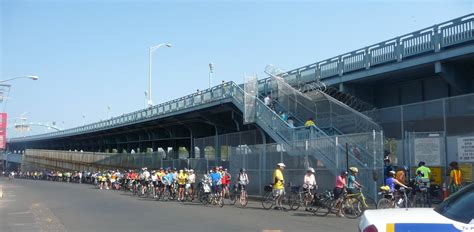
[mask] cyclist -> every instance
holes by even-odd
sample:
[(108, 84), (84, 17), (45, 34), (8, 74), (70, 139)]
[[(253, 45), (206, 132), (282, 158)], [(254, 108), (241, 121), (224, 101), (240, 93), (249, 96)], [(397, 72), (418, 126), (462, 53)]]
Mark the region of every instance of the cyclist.
[(178, 201), (184, 201), (184, 191), (186, 182), (188, 177), (186, 173), (181, 169), (179, 172), (177, 179), (178, 183)]
[(389, 186), (390, 190), (389, 190), (392, 194), (395, 190), (395, 185), (398, 185), (407, 189), (409, 188), (403, 183), (394, 178), (396, 173), (394, 172), (396, 171), (389, 171), (388, 176), (388, 177), (385, 181), (386, 185)]
[(237, 177), (237, 181), (239, 186), (239, 188), (242, 192), (242, 190), (246, 190), (246, 187), (249, 183), (249, 178), (247, 174), (245, 169), (241, 168), (239, 173)]
[(217, 168), (214, 168), (211, 172), (209, 176), (210, 176), (212, 187), (212, 193), (215, 194), (219, 193), (220, 192), (219, 187), (221, 184), (221, 175)]
[(398, 168), (396, 173), (395, 178), (396, 179), (400, 182), (405, 184), (407, 183), (406, 178), (406, 173), (408, 169), (408, 167), (407, 166), (403, 166)]
[[(313, 198), (313, 194), (312, 191), (316, 189), (317, 189), (317, 184), (316, 180), (315, 175), (314, 176), (315, 171), (313, 168), (309, 167), (304, 177), (303, 187), (303, 191), (308, 193), (311, 197), (311, 202)], [(305, 204), (305, 211), (308, 211), (309, 209), (307, 204)]]
[(222, 179), (221, 177), (222, 191), (223, 197), (225, 197), (229, 195), (229, 187), (231, 180), (231, 176), (227, 169), (224, 169), (223, 173), (222, 171), (221, 173)]
[(449, 165), (451, 169), (450, 173), (449, 184), (450, 194), (457, 192), (461, 187), (461, 171), (459, 167), (458, 162), (454, 161), (452, 161)]
[(164, 174), (162, 178), (162, 181), (164, 185), (164, 187), (163, 191), (169, 191), (170, 195), (171, 193), (171, 188), (172, 180), (173, 176), (172, 178), (172, 173), (169, 172), (167, 168), (164, 172)]
[(285, 163), (278, 163), (276, 168), (273, 174), (273, 196), (276, 197), (276, 205), (275, 209), (284, 209), (282, 205), (282, 200), (285, 193), (284, 184), (284, 180), (283, 171), (285, 167)]
[(347, 179), (347, 190), (349, 194), (351, 194), (356, 193), (356, 189), (357, 189), (363, 186), (362, 185), (356, 181), (356, 177), (358, 173), (358, 168), (356, 167), (351, 167), (349, 168), (350, 172)]
[(420, 171), (424, 173), (423, 179), (424, 178), (428, 180), (430, 180), (431, 171), (427, 166), (426, 168), (425, 163), (424, 161), (420, 161), (418, 165), (418, 169), (417, 167), (416, 172)]
[(196, 178), (196, 174), (195, 176), (194, 171), (195, 170), (191, 169), (189, 170), (189, 174), (187, 178), (187, 183), (190, 185), (189, 190), (189, 195), (191, 199), (191, 201), (194, 200), (194, 193)]
[(348, 173), (347, 171), (342, 171), (340, 175), (336, 177), (336, 181), (334, 190), (333, 191), (334, 195), (334, 199), (336, 199), (336, 207), (337, 211), (336, 216), (340, 217), (344, 217), (343, 213), (342, 212), (342, 205), (344, 189), (348, 188), (347, 187), (346, 180)]

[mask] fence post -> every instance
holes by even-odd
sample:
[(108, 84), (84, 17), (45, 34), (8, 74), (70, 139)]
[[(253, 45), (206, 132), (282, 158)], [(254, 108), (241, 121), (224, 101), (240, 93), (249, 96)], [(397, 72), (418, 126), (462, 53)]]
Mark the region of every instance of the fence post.
[(335, 139), (335, 160), (336, 164), (335, 162), (336, 173), (340, 170), (339, 163), (339, 157), (338, 146), (339, 142), (338, 140), (338, 136), (336, 136)]

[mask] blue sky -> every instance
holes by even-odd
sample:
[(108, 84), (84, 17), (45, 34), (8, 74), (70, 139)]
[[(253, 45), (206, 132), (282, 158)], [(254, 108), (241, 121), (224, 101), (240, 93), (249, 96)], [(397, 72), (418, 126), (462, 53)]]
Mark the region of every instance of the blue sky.
[[(9, 115), (11, 125), (22, 113), (27, 112), (28, 121), (46, 123), (55, 121), (59, 126), (67, 128), (82, 125), (84, 114), (86, 123), (98, 121), (107, 117), (107, 105), (111, 107), (109, 117), (143, 108), (145, 104), (144, 92), (148, 87), (148, 47), (167, 41), (173, 44), (173, 48), (161, 48), (153, 54), (153, 100), (155, 104), (180, 97), (208, 86), (208, 62), (215, 63), (214, 84), (218, 84), (221, 80), (243, 82), (243, 73), (257, 73), (260, 79), (265, 77), (263, 71), (266, 64), (273, 64), (288, 70), (318, 61), (474, 12), (474, 1), (257, 1), (84, 1), (0, 0), (0, 79), (33, 74), (41, 77), (38, 81), (14, 80), (5, 110)], [(15, 136), (15, 132), (9, 131), (9, 137)], [(45, 129), (33, 128), (37, 132)]]

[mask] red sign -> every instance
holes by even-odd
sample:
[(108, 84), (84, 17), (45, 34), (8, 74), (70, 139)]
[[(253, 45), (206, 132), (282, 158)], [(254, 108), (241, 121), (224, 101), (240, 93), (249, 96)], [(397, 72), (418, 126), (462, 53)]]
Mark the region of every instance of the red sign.
[(6, 147), (6, 136), (7, 118), (7, 114), (5, 113), (0, 113), (0, 150), (4, 150)]

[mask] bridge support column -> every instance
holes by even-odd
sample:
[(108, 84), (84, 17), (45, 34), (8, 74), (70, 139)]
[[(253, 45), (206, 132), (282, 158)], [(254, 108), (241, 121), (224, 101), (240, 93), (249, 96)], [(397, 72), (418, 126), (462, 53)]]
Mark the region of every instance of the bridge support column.
[(464, 94), (469, 92), (471, 88), (472, 83), (470, 83), (469, 75), (474, 71), (474, 68), (468, 66), (463, 64), (459, 64), (443, 63), (439, 61), (435, 63), (435, 73), (448, 83), (450, 87), (458, 93), (452, 95)]

